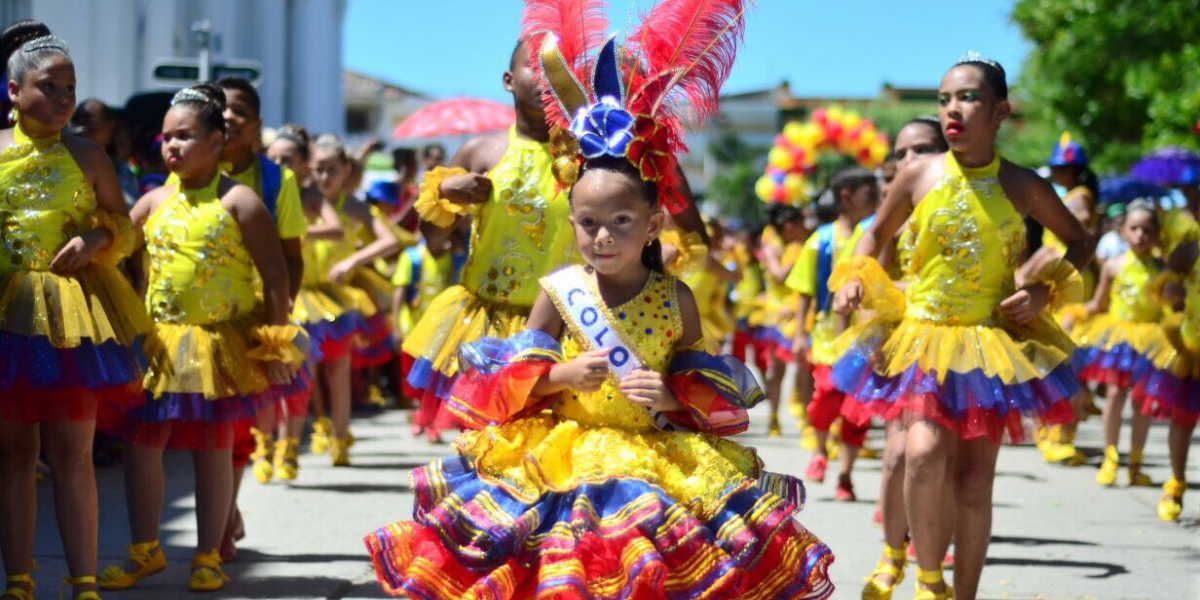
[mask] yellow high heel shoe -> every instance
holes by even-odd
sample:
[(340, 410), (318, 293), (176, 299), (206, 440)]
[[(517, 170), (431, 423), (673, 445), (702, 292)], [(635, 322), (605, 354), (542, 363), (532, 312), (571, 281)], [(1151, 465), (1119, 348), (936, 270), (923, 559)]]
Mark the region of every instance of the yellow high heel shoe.
[(295, 480), (298, 474), (298, 459), (299, 439), (294, 437), (288, 437), (275, 442), (274, 455), (274, 468), (276, 476), (281, 480), (286, 481), (290, 481)]
[(778, 416), (773, 414), (770, 418), (768, 427), (767, 436), (770, 438), (777, 438), (782, 436), (782, 431), (780, 422)]
[(196, 592), (205, 592), (221, 590), (229, 579), (222, 570), (222, 561), (218, 550), (214, 549), (208, 552), (198, 552), (193, 555), (191, 566), (191, 574), (188, 585), (188, 590)]
[[(73, 587), (81, 585), (95, 585), (97, 581), (95, 576), (81, 576), (77, 577), (70, 577), (64, 578), (63, 583), (64, 587)], [(102, 600), (98, 593), (94, 590), (87, 590), (79, 593), (73, 596), (73, 600)]]
[[(861, 594), (862, 600), (890, 600), (894, 591), (904, 579), (907, 560), (906, 547), (894, 548), (884, 544), (884, 555), (873, 572), (863, 580), (867, 583)], [(890, 583), (885, 583), (879, 580), (880, 576), (892, 578)]]
[(273, 436), (256, 428), (251, 428), (251, 432), (255, 440), (256, 448), (250, 456), (254, 478), (260, 483), (265, 484), (270, 482), (274, 475), (274, 470), (271, 459), (274, 443)]
[[(944, 582), (942, 570), (941, 568), (931, 571), (925, 571), (917, 566), (916, 577), (918, 582), (916, 595), (914, 600), (953, 600), (953, 592), (951, 587)], [(934, 587), (941, 585), (943, 589), (939, 592), (931, 590), (927, 587), (922, 588), (921, 584), (925, 584), (925, 586)]]
[(139, 565), (138, 570), (132, 573), (127, 573), (121, 566), (111, 566), (107, 568), (100, 574), (99, 587), (106, 590), (119, 590), (131, 588), (139, 581), (144, 578), (162, 571), (166, 568), (166, 562), (165, 555), (162, 551), (158, 540), (129, 545), (128, 559)]
[(332, 425), (330, 420), (325, 417), (320, 417), (315, 420), (313, 424), (313, 430), (310, 439), (310, 449), (315, 454), (323, 454), (329, 450), (332, 431)]
[(329, 450), (332, 466), (339, 467), (346, 467), (350, 466), (349, 449), (352, 442), (349, 438), (332, 438)]
[(1153, 485), (1150, 476), (1143, 472), (1141, 468), (1143, 461), (1143, 452), (1140, 450), (1132, 450), (1129, 459), (1128, 469), (1129, 487), (1152, 487)]
[(1103, 486), (1111, 486), (1115, 484), (1119, 467), (1119, 454), (1115, 446), (1106, 446), (1104, 453), (1104, 460), (1096, 475), (1096, 482)]
[(1157, 514), (1160, 519), (1167, 522), (1173, 522), (1178, 518), (1182, 511), (1182, 498), (1186, 489), (1186, 483), (1172, 477), (1163, 484), (1163, 495), (1158, 504), (1157, 509)]
[(35, 584), (30, 573), (15, 575), (10, 575), (6, 577), (6, 589), (0, 594), (0, 598), (5, 597), (13, 598), (16, 600), (34, 600), (33, 591)]

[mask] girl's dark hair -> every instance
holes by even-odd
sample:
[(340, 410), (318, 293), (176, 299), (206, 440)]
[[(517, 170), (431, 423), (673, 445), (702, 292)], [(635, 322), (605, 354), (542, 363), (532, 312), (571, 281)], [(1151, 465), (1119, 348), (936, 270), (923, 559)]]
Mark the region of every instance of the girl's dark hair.
[(218, 131), (224, 134), (226, 130), (224, 117), (225, 103), (224, 94), (221, 89), (209, 83), (200, 82), (178, 92), (172, 100), (172, 108), (179, 106), (185, 106), (194, 110), (203, 126), (210, 131)]
[(261, 116), (261, 101), (257, 91), (251, 83), (247, 80), (239, 77), (228, 76), (220, 78), (216, 83), (217, 87), (222, 90), (234, 90), (242, 93), (245, 98), (247, 103), (253, 110), (255, 117)]
[(278, 129), (276, 133), (276, 139), (288, 140), (297, 145), (300, 156), (307, 161), (310, 157), (310, 137), (308, 131), (302, 125), (291, 123), (287, 123)]
[(792, 204), (781, 202), (771, 202), (767, 208), (768, 225), (779, 231), (787, 223), (799, 221), (803, 218), (803, 214), (800, 208)]
[(972, 66), (978, 69), (982, 74), (985, 82), (992, 90), (999, 100), (1008, 100), (1008, 86), (1006, 78), (1006, 73), (1002, 65), (998, 62), (980, 57), (971, 57), (958, 62), (954, 67), (966, 65)]
[(910, 120), (903, 124), (897, 131), (898, 132), (911, 125), (922, 125), (926, 126), (935, 132), (935, 141), (938, 148), (939, 152), (945, 152), (949, 150), (949, 146), (943, 131), (938, 117), (929, 115), (921, 115)]
[(51, 31), (45, 24), (32, 20), (24, 20), (11, 24), (0, 36), (0, 52), (3, 56), (6, 75), (8, 79), (20, 82), (26, 73), (41, 68), (50, 55), (56, 54), (70, 58), (65, 43), (57, 38), (51, 38), (39, 47), (21, 51), (22, 47), (30, 41), (51, 36)]
[(841, 192), (846, 191), (853, 192), (863, 186), (870, 184), (872, 185), (877, 184), (877, 177), (870, 171), (861, 167), (846, 167), (834, 174), (830, 182), (830, 187), (834, 196), (835, 205), (841, 202)]
[(6, 69), (11, 56), (25, 43), (36, 38), (51, 35), (50, 29), (44, 24), (38, 21), (26, 19), (12, 23), (0, 35), (0, 56)]
[[(579, 180), (589, 171), (608, 171), (620, 174), (630, 178), (635, 181), (641, 190), (642, 196), (654, 209), (658, 209), (658, 192), (656, 183), (644, 180), (634, 166), (625, 158), (605, 155), (601, 157), (585, 161), (580, 169)], [(659, 273), (665, 273), (665, 268), (662, 257), (662, 243), (656, 238), (643, 248), (641, 259), (642, 264), (650, 270)], [(568, 193), (568, 199), (573, 195), (574, 185)]]

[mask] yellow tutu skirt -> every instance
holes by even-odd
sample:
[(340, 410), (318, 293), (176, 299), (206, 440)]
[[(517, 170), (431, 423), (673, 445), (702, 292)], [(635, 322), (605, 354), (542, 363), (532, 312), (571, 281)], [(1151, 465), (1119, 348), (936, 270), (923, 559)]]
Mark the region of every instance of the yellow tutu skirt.
[(114, 267), (92, 263), (67, 277), (44, 271), (19, 271), (0, 275), (0, 418), (16, 422), (35, 423), (66, 420), (76, 421), (98, 419), (105, 429), (121, 414), (145, 401), (141, 391), (142, 348), (139, 338), (149, 333), (153, 326), (139, 297)]
[(1180, 353), (1168, 334), (1168, 327), (1161, 322), (1135, 323), (1122, 320), (1108, 314), (1099, 314), (1077, 328), (1075, 335), (1081, 349), (1085, 354), (1084, 375), (1095, 374), (1097, 370), (1130, 372), (1138, 366), (1149, 366), (1157, 370), (1175, 370)]
[(457, 357), (459, 346), (487, 337), (508, 338), (524, 330), (531, 308), (491, 302), (480, 298), (463, 286), (457, 285), (449, 288), (435, 298), (404, 341), (403, 352), (414, 359), (408, 383), (419, 389), (434, 391), (439, 398), (448, 398), (450, 381), (433, 382), (435, 378), (453, 378), (458, 372)]

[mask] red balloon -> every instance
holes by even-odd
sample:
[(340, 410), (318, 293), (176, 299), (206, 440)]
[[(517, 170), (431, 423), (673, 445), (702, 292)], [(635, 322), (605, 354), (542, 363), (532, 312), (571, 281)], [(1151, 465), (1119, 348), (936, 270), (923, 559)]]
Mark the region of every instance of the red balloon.
[(826, 108), (819, 108), (814, 110), (811, 116), (812, 121), (818, 124), (823, 125), (827, 122), (827, 117)]
[(825, 125), (826, 136), (828, 140), (834, 143), (839, 140), (843, 132), (842, 125), (838, 123), (827, 122)]
[(778, 185), (774, 190), (772, 196), (772, 200), (780, 202), (787, 202), (787, 195), (786, 191), (782, 185)]
[(790, 145), (786, 138), (783, 134), (778, 134), (774, 140), (774, 146), (786, 148)]

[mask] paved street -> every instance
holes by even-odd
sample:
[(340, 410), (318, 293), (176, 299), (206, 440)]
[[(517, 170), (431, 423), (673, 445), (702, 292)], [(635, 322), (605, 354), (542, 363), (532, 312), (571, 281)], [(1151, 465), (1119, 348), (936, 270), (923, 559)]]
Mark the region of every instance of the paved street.
[[(981, 586), (981, 597), (996, 599), (1194, 600), (1200, 597), (1200, 527), (1195, 524), (1200, 507), (1200, 451), (1193, 446), (1192, 483), (1181, 524), (1163, 524), (1153, 514), (1160, 488), (1098, 489), (1093, 478), (1099, 459), (1099, 419), (1094, 419), (1082, 428), (1080, 444), (1093, 455), (1091, 465), (1076, 469), (1044, 465), (1032, 446), (1004, 448), (1000, 458), (992, 548)], [(411, 516), (412, 500), (407, 471), (448, 450), (409, 438), (405, 412), (392, 411), (355, 420), (354, 469), (331, 469), (325, 456), (303, 455), (300, 478), (292, 485), (259, 485), (248, 477), (241, 499), (248, 533), (237, 562), (227, 568), (233, 582), (213, 598), (380, 598), (360, 537), (386, 522)], [(880, 554), (881, 532), (870, 522), (878, 486), (879, 461), (863, 461), (855, 479), (861, 500), (852, 504), (833, 502), (833, 476), (823, 485), (809, 485), (810, 504), (800, 518), (832, 547), (838, 559), (831, 572), (839, 589), (834, 598), (857, 598), (863, 577), (872, 569)], [(168, 502), (164, 517), (163, 542), (170, 564), (166, 572), (145, 581), (137, 590), (104, 594), (106, 599), (131, 600), (196, 597), (185, 591), (189, 560), (195, 541), (190, 459), (184, 454), (169, 454)], [(128, 537), (120, 467), (100, 470), (101, 532), (101, 567), (121, 560)], [(37, 549), (39, 597), (54, 597), (65, 569), (53, 519), (50, 485), (41, 483)], [(794, 426), (783, 439), (765, 438), (765, 413), (759, 408), (750, 434), (740, 440), (759, 448), (769, 469), (800, 474), (809, 456), (797, 448)], [(1168, 475), (1164, 427), (1155, 425), (1147, 451), (1150, 473), (1158, 484)], [(896, 600), (911, 599), (912, 567)], [(872, 432), (874, 445), (879, 445), (881, 432)]]

